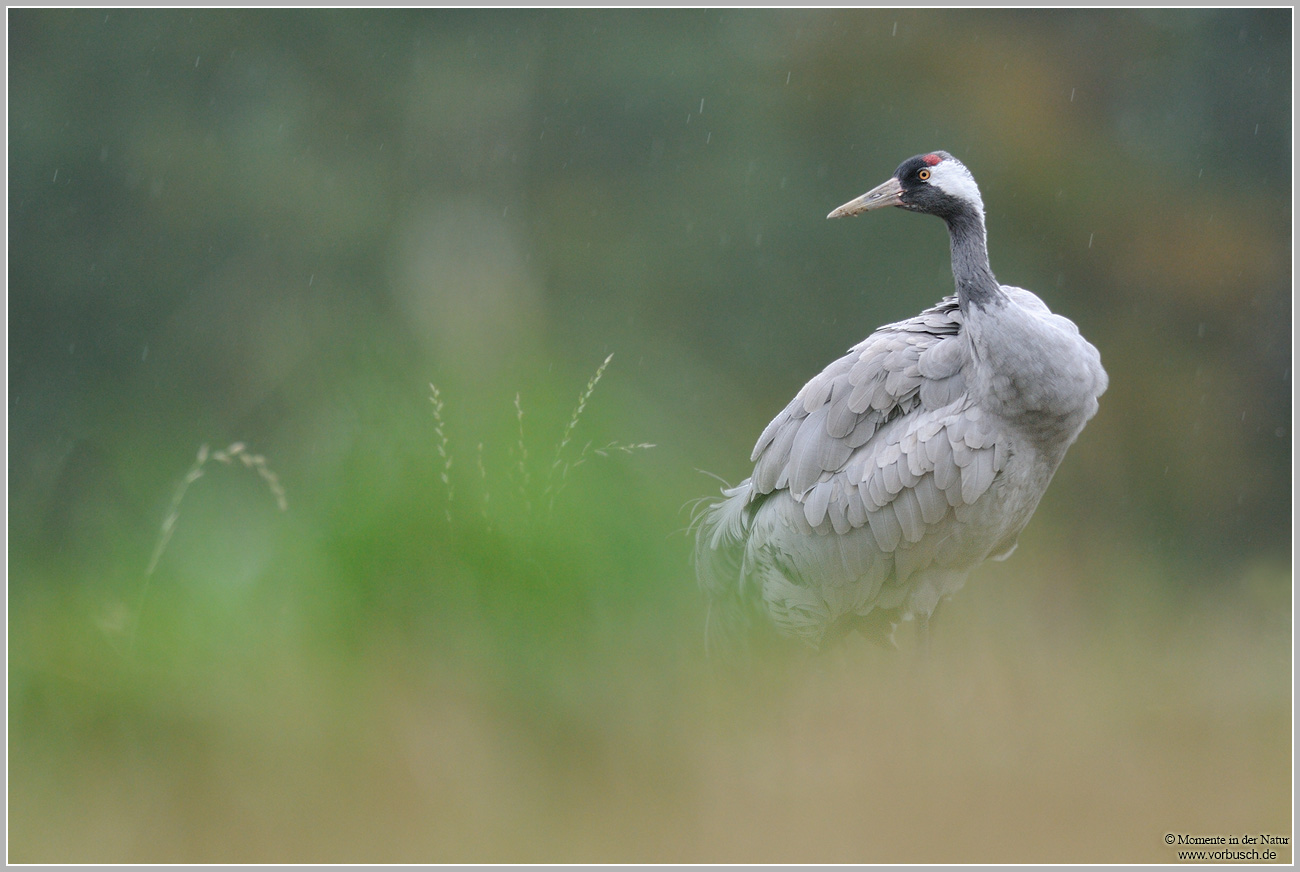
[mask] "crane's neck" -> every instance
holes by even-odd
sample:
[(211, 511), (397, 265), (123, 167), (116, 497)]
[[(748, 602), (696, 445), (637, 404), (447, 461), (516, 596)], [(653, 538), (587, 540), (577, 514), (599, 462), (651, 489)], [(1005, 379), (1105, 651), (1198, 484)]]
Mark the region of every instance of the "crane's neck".
[(985, 227), (983, 217), (980, 211), (972, 207), (944, 216), (950, 232), (952, 266), (959, 305), (964, 314), (969, 314), (972, 307), (986, 308), (1005, 304), (1006, 297), (992, 272), (989, 262)]

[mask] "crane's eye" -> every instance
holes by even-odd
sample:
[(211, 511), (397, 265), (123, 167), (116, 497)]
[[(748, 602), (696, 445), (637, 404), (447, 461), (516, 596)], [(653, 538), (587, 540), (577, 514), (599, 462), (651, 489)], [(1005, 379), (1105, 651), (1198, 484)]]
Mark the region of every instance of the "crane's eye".
[(921, 169), (918, 173), (918, 178), (922, 181), (926, 181), (930, 178), (931, 174), (930, 169)]

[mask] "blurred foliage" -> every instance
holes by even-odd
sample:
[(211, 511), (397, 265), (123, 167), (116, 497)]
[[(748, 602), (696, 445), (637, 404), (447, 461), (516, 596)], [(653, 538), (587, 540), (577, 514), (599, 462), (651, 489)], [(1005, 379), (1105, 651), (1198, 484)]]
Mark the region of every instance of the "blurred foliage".
[[(1290, 832), (1291, 240), (1291, 10), (349, 11), (9, 10), (9, 821), (11, 861), (1173, 861), (1164, 833)], [(702, 660), (702, 614), (684, 533), (692, 500), (742, 476), (755, 435), (808, 377), (876, 326), (910, 316), (952, 290), (943, 225), (898, 212), (827, 224), (825, 212), (887, 177), (905, 157), (938, 147), (962, 157), (981, 182), (998, 278), (1034, 290), (1100, 348), (1112, 385), (1009, 562), (982, 569), (937, 623), (934, 661), (857, 648), (809, 661), (778, 650), (747, 675), (713, 676)], [(241, 442), (262, 457), (289, 497), (284, 513), (254, 470), (211, 464), (185, 494), (156, 570), (147, 572), (176, 490), (199, 448)], [(559, 452), (585, 386), (609, 353), (615, 355)], [(655, 448), (598, 455), (609, 443)]]

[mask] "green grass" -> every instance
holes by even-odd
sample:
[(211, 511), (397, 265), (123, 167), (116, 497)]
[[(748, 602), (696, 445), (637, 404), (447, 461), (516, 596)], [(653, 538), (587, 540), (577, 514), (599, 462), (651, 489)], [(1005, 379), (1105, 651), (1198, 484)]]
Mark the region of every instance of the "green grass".
[(1285, 565), (1253, 564), (1208, 585), (1119, 540), (1091, 549), (1048, 513), (1031, 525), (1012, 561), (984, 567), (934, 621), (932, 659), (919, 662), (904, 626), (898, 652), (852, 643), (818, 656), (782, 648), (762, 654), (748, 671), (716, 672), (703, 656), (703, 603), (694, 589), (684, 495), (714, 488), (712, 480), (689, 472), (693, 445), (609, 451), (607, 432), (636, 432), (616, 411), (635, 407), (619, 389), (592, 398), (604, 365), (573, 401), (564, 387), (488, 396), (499, 419), (469, 419), (455, 390), (410, 402), (411, 412), (326, 460), (272, 452), (293, 507), (280, 513), (265, 475), (219, 475), (193, 488), (202, 453), (163, 512), (169, 519), (148, 574), (148, 598), (137, 622), (126, 608), (141, 583), (29, 576), (10, 591), (9, 860), (23, 862), (1175, 862), (1164, 834), (1290, 833), (1290, 571)]
[[(511, 647), (482, 634), (455, 647), (375, 625), (353, 654), (344, 654), (276, 613), (274, 596), (260, 603), (255, 626), (240, 626), (246, 612), (203, 609), (181, 597), (159, 603), (170, 629), (149, 639), (148, 656), (127, 667), (67, 602), (27, 603), (11, 644), (21, 653), (11, 672), (10, 860), (55, 862), (485, 861), (1172, 862), (1164, 833), (1290, 832), (1290, 734), (1287, 633), (1246, 607), (1205, 596), (1175, 606), (1128, 591), (1107, 609), (1062, 614), (1054, 592), (1007, 576), (965, 592), (938, 626), (933, 662), (855, 645), (822, 659), (761, 662), (752, 674), (723, 683), (710, 675), (685, 639), (685, 621), (617, 614), (617, 639), (560, 620), (531, 644)], [(546, 573), (535, 568), (505, 583), (532, 584)], [(520, 629), (507, 618), (493, 629)]]

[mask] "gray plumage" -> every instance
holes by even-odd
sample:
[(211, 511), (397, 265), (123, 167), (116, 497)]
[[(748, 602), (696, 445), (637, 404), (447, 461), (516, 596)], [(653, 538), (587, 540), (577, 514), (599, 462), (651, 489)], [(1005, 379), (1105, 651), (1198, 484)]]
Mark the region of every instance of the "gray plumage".
[(700, 583), (710, 599), (710, 634), (714, 643), (731, 619), (758, 604), (780, 631), (818, 645), (830, 631), (858, 624), (888, 633), (898, 620), (917, 617), (923, 626), (941, 600), (958, 590), (975, 564), (1009, 556), (1071, 443), (1094, 413), (1108, 382), (1097, 351), (1068, 319), (1053, 314), (1034, 293), (997, 283), (988, 264), (982, 201), (969, 171), (948, 153), (934, 152), (905, 161), (888, 181), (828, 215), (840, 218), (888, 205), (940, 216), (949, 225), (956, 293), (911, 319), (882, 327), (808, 382), (762, 432), (752, 453), (753, 474), (696, 516), (696, 566)]

